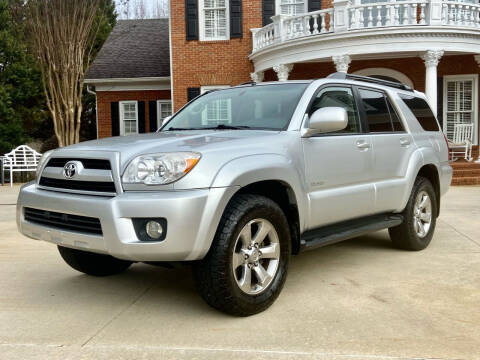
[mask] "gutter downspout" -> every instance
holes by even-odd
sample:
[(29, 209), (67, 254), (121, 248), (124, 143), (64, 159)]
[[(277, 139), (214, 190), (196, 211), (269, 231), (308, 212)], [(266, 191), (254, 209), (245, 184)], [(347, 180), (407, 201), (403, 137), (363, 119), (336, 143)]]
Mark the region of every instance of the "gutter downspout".
[(95, 91), (91, 90), (88, 84), (87, 84), (86, 88), (87, 92), (93, 95), (95, 95), (95, 101), (96, 119), (96, 132), (97, 140), (99, 136), (98, 127), (98, 107), (97, 94)]

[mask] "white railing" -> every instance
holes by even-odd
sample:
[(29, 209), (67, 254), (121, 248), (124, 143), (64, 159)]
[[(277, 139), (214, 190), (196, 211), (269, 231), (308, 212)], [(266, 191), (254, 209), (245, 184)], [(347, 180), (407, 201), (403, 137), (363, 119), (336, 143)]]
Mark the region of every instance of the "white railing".
[(317, 11), (295, 16), (279, 15), (272, 17), (273, 23), (259, 29), (252, 29), (253, 37), (253, 52), (272, 45), (303, 37), (315, 36), (330, 33), (343, 33), (347, 31), (355, 31), (363, 29), (410, 26), (454, 26), (480, 28), (480, 5), (467, 3), (459, 1), (429, 0), (386, 1), (381, 3), (374, 3), (353, 5), (347, 0), (335, 0), (333, 8)]
[(466, 26), (467, 27), (473, 26), (474, 27), (480, 27), (480, 5), (476, 4), (463, 3), (451, 1), (443, 1), (442, 23), (445, 25)]
[(426, 20), (425, 9), (428, 1), (413, 1), (389, 2), (351, 6), (349, 9), (349, 30), (366, 28), (395, 26), (420, 25), (426, 25)]

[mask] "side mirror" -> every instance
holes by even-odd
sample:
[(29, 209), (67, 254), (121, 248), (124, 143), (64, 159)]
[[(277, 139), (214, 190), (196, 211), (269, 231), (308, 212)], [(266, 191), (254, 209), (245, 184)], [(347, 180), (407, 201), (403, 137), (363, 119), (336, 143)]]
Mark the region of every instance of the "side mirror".
[(309, 137), (315, 134), (320, 133), (326, 133), (344, 130), (348, 124), (348, 116), (347, 112), (344, 108), (340, 107), (325, 107), (317, 110), (311, 115), (308, 124), (308, 128), (304, 130), (303, 137)]
[(160, 127), (164, 126), (172, 117), (173, 116), (168, 116), (163, 119), (161, 124)]

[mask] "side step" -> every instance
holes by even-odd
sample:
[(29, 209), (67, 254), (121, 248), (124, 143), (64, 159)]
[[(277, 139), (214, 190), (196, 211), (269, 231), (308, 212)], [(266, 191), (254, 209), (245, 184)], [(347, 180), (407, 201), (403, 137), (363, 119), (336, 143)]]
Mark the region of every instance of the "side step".
[(336, 243), (366, 234), (372, 232), (399, 225), (403, 222), (403, 216), (398, 214), (381, 214), (357, 219), (326, 226), (316, 229), (307, 231), (301, 235), (300, 244), (300, 251), (304, 251)]

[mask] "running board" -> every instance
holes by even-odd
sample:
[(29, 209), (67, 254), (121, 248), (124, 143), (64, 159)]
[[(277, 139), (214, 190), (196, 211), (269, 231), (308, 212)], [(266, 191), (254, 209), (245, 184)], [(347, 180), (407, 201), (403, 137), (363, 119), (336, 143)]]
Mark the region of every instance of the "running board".
[(381, 214), (357, 219), (326, 226), (316, 229), (307, 231), (301, 235), (300, 244), (300, 251), (305, 251), (332, 244), (367, 234), (368, 233), (400, 225), (403, 221), (403, 216), (398, 214)]

